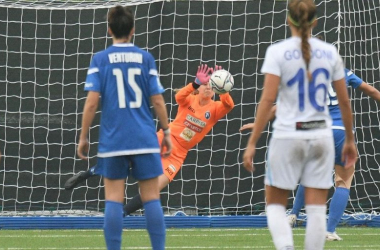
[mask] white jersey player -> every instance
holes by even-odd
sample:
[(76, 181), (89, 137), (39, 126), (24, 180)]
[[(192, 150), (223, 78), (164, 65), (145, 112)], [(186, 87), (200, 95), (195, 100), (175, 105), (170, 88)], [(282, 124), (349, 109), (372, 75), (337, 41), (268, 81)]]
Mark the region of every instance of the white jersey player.
[(261, 72), (265, 74), (264, 89), (258, 106), (254, 129), (249, 140), (244, 156), (244, 165), (247, 170), (253, 172), (254, 168), (252, 162), (255, 152), (256, 144), (271, 115), (269, 111), (277, 97), (277, 107), (273, 135), (270, 142), (269, 147), (265, 181), (266, 189), (267, 214), (268, 224), (276, 249), (294, 249), (292, 232), (287, 220), (285, 212), (289, 190), (294, 190), (299, 182), (306, 187), (305, 194), (306, 209), (308, 216), (305, 243), (305, 249), (323, 249), (326, 235), (326, 202), (328, 190), (332, 185), (331, 174), (334, 164), (334, 147), (329, 112), (326, 99), (329, 84), (332, 82), (337, 93), (346, 133), (346, 139), (342, 154), (346, 161), (347, 166), (353, 166), (357, 156), (352, 129), (352, 121), (350, 104), (345, 83), (345, 74), (342, 60), (335, 48), (331, 45), (311, 37), (311, 30), (316, 24), (316, 7), (313, 0), (291, 0), (288, 6), (288, 22), (293, 37), (268, 47)]

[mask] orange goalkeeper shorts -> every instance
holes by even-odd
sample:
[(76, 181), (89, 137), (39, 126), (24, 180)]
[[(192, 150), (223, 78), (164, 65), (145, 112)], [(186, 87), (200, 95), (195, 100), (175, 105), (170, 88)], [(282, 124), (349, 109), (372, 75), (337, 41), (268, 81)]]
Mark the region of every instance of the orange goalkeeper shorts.
[[(171, 182), (180, 170), (187, 155), (188, 151), (181, 146), (178, 142), (173, 135), (171, 135), (172, 147), (172, 151), (169, 157), (165, 158), (161, 157), (161, 159), (163, 167), (163, 171), (165, 175), (169, 180)], [(157, 132), (157, 135), (160, 145), (161, 143), (164, 135), (162, 130), (161, 130)]]

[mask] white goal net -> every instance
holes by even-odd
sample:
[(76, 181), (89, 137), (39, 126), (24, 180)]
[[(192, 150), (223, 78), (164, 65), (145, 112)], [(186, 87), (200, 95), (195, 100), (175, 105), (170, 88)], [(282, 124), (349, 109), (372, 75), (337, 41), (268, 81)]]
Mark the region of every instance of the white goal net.
[[(162, 191), (162, 204), (166, 212), (184, 211), (189, 214), (204, 215), (245, 215), (258, 214), (264, 211), (264, 187), (263, 180), (267, 147), (272, 132), (269, 126), (263, 134), (255, 157), (256, 171), (252, 176), (241, 167), (242, 156), (249, 136), (248, 132), (240, 133), (239, 129), (244, 123), (252, 122), (262, 90), (263, 76), (260, 71), (266, 49), (270, 44), (289, 37), (290, 33), (285, 22), (287, 1), (263, 0), (239, 1), (153, 1), (144, 0), (120, 1), (77, 0), (66, 1), (0, 1), (0, 149), (3, 155), (0, 165), (0, 215), (27, 214), (70, 214), (77, 210), (79, 214), (98, 213), (104, 210), (103, 184), (99, 177), (93, 177), (71, 191), (64, 190), (63, 185), (67, 179), (77, 172), (86, 170), (95, 164), (98, 133), (98, 116), (90, 132), (91, 157), (88, 162), (78, 160), (76, 151), (85, 96), (84, 82), (91, 57), (96, 52), (104, 49), (113, 42), (107, 34), (106, 14), (109, 8), (117, 4), (128, 5), (133, 8), (136, 19), (136, 34), (133, 41), (136, 45), (151, 52), (155, 57), (161, 80), (166, 90), (164, 95), (170, 118), (174, 119), (178, 107), (174, 99), (173, 89), (182, 87), (194, 79), (197, 67), (200, 63), (206, 63), (210, 66), (217, 64), (230, 71), (236, 81), (231, 94), (237, 106), (218, 123), (199, 145), (190, 151), (181, 171), (168, 188)], [(380, 89), (379, 58), (380, 2), (373, 0), (366, 1), (350, 0), (317, 0), (318, 10), (318, 26), (314, 31), (314, 35), (323, 35), (327, 41), (336, 43), (348, 67), (373, 86)], [(352, 99), (359, 155), (347, 212), (360, 213), (372, 213), (380, 210), (380, 171), (380, 141), (379, 104), (359, 92), (352, 92)], [(126, 196), (127, 201), (138, 193), (136, 181), (130, 178), (127, 183)], [(293, 200), (290, 196), (289, 207)]]

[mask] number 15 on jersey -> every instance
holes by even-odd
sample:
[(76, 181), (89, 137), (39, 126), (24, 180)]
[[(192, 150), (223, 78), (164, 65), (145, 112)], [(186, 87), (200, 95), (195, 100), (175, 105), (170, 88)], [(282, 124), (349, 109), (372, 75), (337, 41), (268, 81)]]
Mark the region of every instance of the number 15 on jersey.
[[(127, 72), (128, 77), (127, 81), (128, 85), (132, 88), (135, 97), (135, 101), (129, 101), (129, 107), (132, 108), (140, 108), (142, 103), (142, 92), (140, 88), (136, 82), (135, 77), (137, 75), (141, 75), (141, 69), (139, 68), (129, 68)], [(118, 97), (119, 108), (126, 108), (126, 101), (124, 83), (124, 78), (123, 71), (119, 68), (115, 68), (111, 71), (116, 78)]]

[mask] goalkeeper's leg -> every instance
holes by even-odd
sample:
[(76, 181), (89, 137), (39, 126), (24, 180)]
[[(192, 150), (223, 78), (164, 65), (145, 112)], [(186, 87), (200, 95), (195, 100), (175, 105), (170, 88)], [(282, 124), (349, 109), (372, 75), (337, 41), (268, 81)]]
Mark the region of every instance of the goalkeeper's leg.
[[(159, 184), (159, 188), (160, 192), (163, 189), (173, 180), (180, 170), (182, 165), (184, 161), (184, 156), (183, 158), (176, 156), (179, 155), (183, 155), (183, 153), (178, 153), (179, 149), (178, 148), (180, 147), (173, 147), (173, 150), (170, 156), (166, 158), (161, 158), (161, 161), (163, 169), (163, 174), (158, 177)], [(124, 216), (129, 215), (133, 213), (142, 208), (143, 208), (143, 203), (141, 200), (140, 194), (139, 194), (135, 196), (124, 206)]]
[(139, 194), (135, 196), (124, 206), (124, 216), (129, 215), (142, 208), (143, 206), (143, 205), (140, 194)]
[(70, 178), (65, 182), (64, 187), (66, 190), (70, 190), (72, 189), (82, 182), (93, 176), (101, 175), (100, 174), (100, 170), (96, 165), (84, 172), (81, 172), (76, 174)]
[[(125, 216), (135, 212), (140, 209), (143, 208), (143, 204), (140, 193), (139, 195), (134, 196), (124, 207), (124, 214)], [(165, 174), (163, 174), (158, 177), (159, 187), (160, 191), (161, 190), (167, 186), (169, 184), (169, 180)]]

